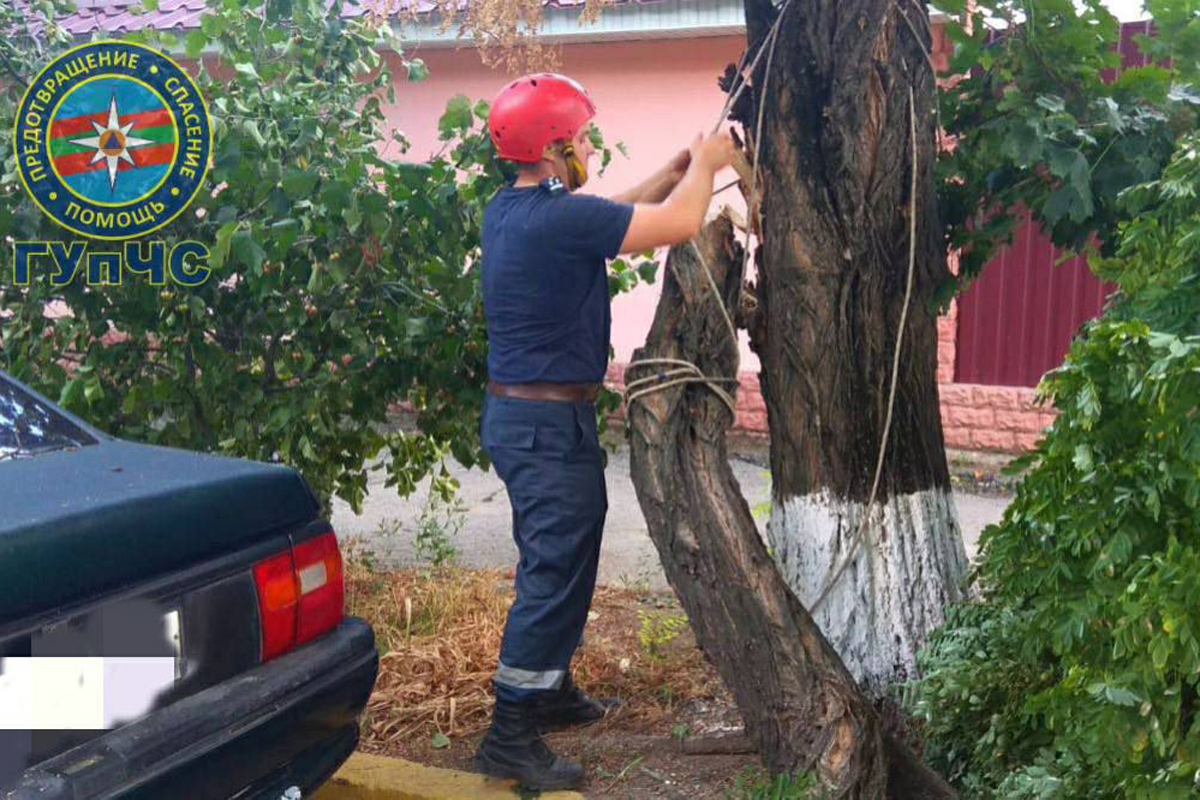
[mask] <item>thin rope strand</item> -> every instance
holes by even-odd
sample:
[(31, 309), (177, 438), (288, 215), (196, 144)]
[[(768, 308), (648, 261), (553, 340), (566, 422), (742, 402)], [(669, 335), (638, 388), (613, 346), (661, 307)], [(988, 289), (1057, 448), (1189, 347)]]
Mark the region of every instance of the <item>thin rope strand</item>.
[[(736, 404), (728, 393), (717, 384), (718, 382), (737, 383), (737, 378), (718, 378), (705, 376), (699, 368), (690, 362), (674, 359), (647, 359), (630, 363), (627, 369), (647, 364), (671, 361), (695, 371), (695, 376), (679, 378), (633, 392), (633, 384), (627, 385), (625, 391), (627, 406), (631, 406), (635, 400), (673, 386), (691, 383), (703, 383), (722, 399), (736, 419)], [(768, 53), (767, 75), (764, 79), (764, 96), (769, 80), (769, 72), (778, 35), (791, 0), (785, 0), (767, 35), (755, 56), (747, 73), (741, 71), (749, 51), (744, 51), (736, 69), (736, 91), (731, 92), (713, 129), (714, 134), (727, 118), (733, 106), (753, 75), (764, 52)], [(724, 320), (736, 353), (740, 345), (736, 329), (710, 269), (695, 241), (691, 239), (689, 243), (699, 262), (711, 291)], [(751, 202), (755, 194), (758, 174), (763, 106), (760, 102), (756, 134), (754, 162), (752, 166)], [(656, 375), (634, 381), (637, 387), (656, 380), (664, 380), (668, 375)], [(750, 231), (743, 251), (742, 272), (744, 276), (748, 259)], [(722, 192), (739, 181), (735, 181), (721, 188)], [(685, 369), (671, 374), (686, 374), (689, 370)]]
[(735, 327), (725, 305), (719, 289), (701, 252), (694, 240), (689, 240), (692, 249), (698, 259), (713, 295), (716, 299), (732, 341), (736, 348), (738, 344), (738, 338)]
[(736, 415), (736, 405), (732, 397), (723, 389), (714, 384), (714, 380), (707, 377), (684, 377), (656, 386), (641, 390), (629, 396), (627, 400), (630, 404), (641, 397), (662, 391), (675, 386), (693, 383), (703, 383), (726, 404), (732, 414)]
[(893, 358), (891, 382), (884, 428), (870, 496), (854, 537), (851, 541), (845, 558), (835, 574), (829, 579), (809, 611), (814, 613), (822, 604), (850, 564), (866, 530), (866, 525), (875, 501), (884, 462), (893, 414), (898, 378), (901, 351), (914, 278), (916, 254), (916, 203), (918, 156), (916, 131), (915, 92), (910, 84), (910, 135), (912, 151), (912, 174), (910, 192), (910, 241), (908, 270), (905, 295)]
[[(750, 65), (748, 75), (753, 75), (760, 59), (768, 47), (777, 35), (781, 27), (781, 22), (792, 0), (785, 0), (771, 28)], [(744, 78), (737, 87), (735, 92), (731, 93), (724, 106), (720, 116), (713, 129), (714, 134), (731, 112), (733, 106), (748, 83), (748, 79)]]
[[(760, 99), (754, 142), (754, 162), (752, 167), (750, 197), (748, 202), (753, 205), (747, 209), (748, 225), (746, 232), (746, 245), (743, 250), (741, 275), (745, 277), (749, 259), (751, 237), (762, 241), (762, 227), (761, 204), (757, 195), (763, 124), (767, 90), (769, 84), (777, 35), (771, 41), (764, 73), (763, 89)], [(780, 23), (787, 6), (786, 2), (776, 22), (776, 26)], [(757, 223), (758, 236), (754, 238), (755, 222)]]

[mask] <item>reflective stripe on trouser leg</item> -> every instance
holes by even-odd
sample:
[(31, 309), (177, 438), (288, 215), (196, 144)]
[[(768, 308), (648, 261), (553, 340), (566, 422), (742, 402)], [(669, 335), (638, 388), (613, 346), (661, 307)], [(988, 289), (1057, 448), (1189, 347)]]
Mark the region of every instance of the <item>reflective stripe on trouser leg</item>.
[(516, 576), (516, 598), (508, 614), (495, 681), (497, 696), (516, 701), (538, 692), (560, 687), (584, 628), (595, 585), (601, 537), (607, 504), (602, 453), (596, 433), (593, 404), (488, 399), (482, 429), (485, 446), (507, 488), (513, 511), (513, 533), (520, 555)]
[(560, 687), (566, 674), (566, 669), (557, 669), (538, 671), (525, 670), (508, 666), (501, 661), (495, 674), (494, 681), (507, 687), (519, 690), (552, 690)]

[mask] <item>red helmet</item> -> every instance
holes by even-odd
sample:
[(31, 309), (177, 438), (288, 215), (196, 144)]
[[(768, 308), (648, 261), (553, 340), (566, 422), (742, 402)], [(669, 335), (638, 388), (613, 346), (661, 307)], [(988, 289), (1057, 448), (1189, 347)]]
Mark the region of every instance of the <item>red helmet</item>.
[(595, 115), (595, 106), (585, 89), (573, 79), (555, 73), (537, 73), (518, 78), (502, 88), (490, 106), (488, 125), (492, 140), (500, 157), (517, 161), (534, 163), (540, 160), (546, 145), (558, 139), (571, 138)]

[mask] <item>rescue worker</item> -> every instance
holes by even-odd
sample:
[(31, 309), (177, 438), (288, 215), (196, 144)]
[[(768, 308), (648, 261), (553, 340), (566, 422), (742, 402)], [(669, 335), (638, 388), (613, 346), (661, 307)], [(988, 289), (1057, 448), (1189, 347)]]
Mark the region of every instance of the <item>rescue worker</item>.
[(474, 769), (490, 776), (518, 779), (522, 786), (535, 790), (577, 787), (584, 775), (581, 765), (554, 755), (538, 734), (600, 719), (615, 702), (592, 699), (573, 684), (568, 666), (581, 638), (593, 593), (607, 504), (603, 450), (598, 439), (595, 401), (608, 366), (611, 318), (605, 259), (686, 241), (698, 233), (710, 202), (715, 173), (730, 163), (734, 147), (729, 133), (701, 136), (646, 181), (613, 199), (575, 193), (588, 179), (589, 160), (595, 151), (589, 135), (596, 107), (583, 87), (566, 76), (543, 73), (522, 77), (503, 87), (491, 106), (487, 125), (499, 156), (518, 162), (518, 177), (495, 195), (486, 208), (482, 236), (482, 291), (489, 341), (489, 381), (480, 423), (481, 441), (508, 491), (519, 558), (515, 582), (516, 598), (508, 614), (494, 680), (496, 700), (492, 723), (475, 756)]

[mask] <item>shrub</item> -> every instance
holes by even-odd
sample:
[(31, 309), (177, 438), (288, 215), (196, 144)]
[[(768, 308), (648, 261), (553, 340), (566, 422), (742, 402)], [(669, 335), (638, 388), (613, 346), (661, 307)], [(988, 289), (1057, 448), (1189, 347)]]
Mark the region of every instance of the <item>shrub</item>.
[(1195, 136), (1186, 138), (1161, 178), (1121, 195), (1135, 221), (1123, 225), (1115, 256), (1094, 261), (1099, 274), (1121, 286), (1112, 307), (1073, 343), (1063, 367), (1047, 375), (1038, 391), (1060, 411), (1047, 436), (1012, 469), (1029, 468), (1001, 522), (983, 532), (977, 578), (984, 601), (956, 610), (921, 655), (924, 678), (908, 688), (908, 704), (928, 722), (931, 759), (971, 797), (1183, 797), (1200, 787), (1200, 734), (1195, 715), (1200, 664), (1200, 424), (1200, 157)]

